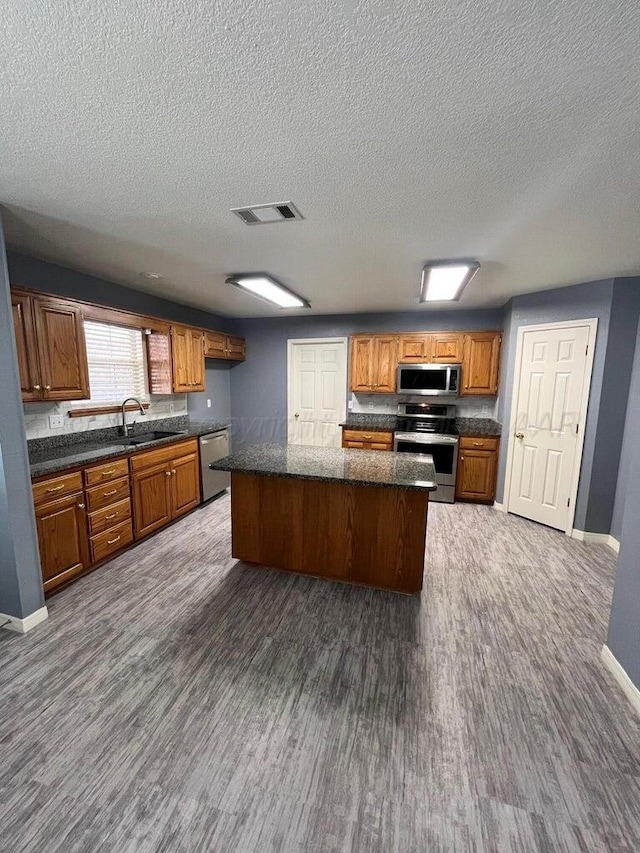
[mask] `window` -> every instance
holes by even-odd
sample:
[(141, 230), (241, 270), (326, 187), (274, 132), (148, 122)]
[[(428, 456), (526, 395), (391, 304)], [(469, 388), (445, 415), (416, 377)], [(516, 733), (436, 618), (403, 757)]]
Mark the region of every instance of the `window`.
[(138, 329), (85, 320), (84, 325), (88, 360), (91, 402), (98, 404), (119, 404), (127, 397), (132, 396), (143, 400), (148, 399), (142, 331)]

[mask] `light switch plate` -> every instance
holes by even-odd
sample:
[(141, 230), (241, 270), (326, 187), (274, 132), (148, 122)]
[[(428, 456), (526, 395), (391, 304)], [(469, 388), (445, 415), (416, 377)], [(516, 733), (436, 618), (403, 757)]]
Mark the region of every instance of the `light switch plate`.
[(62, 428), (64, 423), (62, 414), (53, 414), (49, 416), (49, 427), (52, 429)]

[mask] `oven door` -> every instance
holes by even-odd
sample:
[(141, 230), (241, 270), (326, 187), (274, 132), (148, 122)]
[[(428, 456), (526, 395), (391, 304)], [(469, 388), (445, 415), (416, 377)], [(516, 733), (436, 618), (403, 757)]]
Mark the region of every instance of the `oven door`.
[(398, 393), (426, 396), (457, 396), (459, 392), (459, 381), (460, 369), (459, 365), (435, 364), (415, 364), (411, 365), (399, 365), (397, 375), (397, 383)]
[(440, 485), (455, 486), (458, 452), (458, 438), (451, 436), (435, 436), (417, 435), (413, 433), (396, 433), (394, 440), (394, 450), (398, 452), (406, 452), (432, 455), (436, 472), (436, 482)]

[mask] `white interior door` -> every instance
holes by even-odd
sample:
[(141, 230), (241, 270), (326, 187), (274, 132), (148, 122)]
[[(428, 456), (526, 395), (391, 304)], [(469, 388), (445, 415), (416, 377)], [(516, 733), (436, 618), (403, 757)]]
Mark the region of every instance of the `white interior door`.
[(519, 371), (516, 375), (511, 426), (511, 472), (508, 500), (508, 511), (562, 530), (567, 530), (572, 524), (580, 461), (592, 360), (588, 352), (593, 328), (592, 321), (585, 321), (585, 325), (572, 324), (565, 326), (554, 325), (544, 328), (521, 329), (518, 342)]
[(347, 339), (334, 339), (324, 340), (312, 339), (308, 340), (289, 340), (288, 345), (288, 443), (293, 444), (340, 447), (341, 443), (341, 430), (338, 424), (344, 420), (346, 412), (347, 365)]

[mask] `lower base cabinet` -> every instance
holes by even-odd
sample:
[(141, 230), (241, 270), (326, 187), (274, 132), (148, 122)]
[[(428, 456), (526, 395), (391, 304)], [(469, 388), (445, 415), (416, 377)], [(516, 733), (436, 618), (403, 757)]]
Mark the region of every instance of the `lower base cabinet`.
[(85, 507), (83, 493), (80, 492), (37, 506), (35, 511), (44, 589), (47, 592), (68, 581), (88, 568), (90, 562)]
[(393, 432), (359, 430), (347, 428), (343, 428), (342, 437), (342, 447), (347, 448), (373, 450), (390, 451), (393, 449)]
[(199, 452), (197, 440), (188, 440), (83, 469), (37, 481), (32, 484), (44, 590), (48, 593), (65, 584), (85, 571), (115, 555), (134, 542), (155, 531), (198, 506), (201, 500)]
[(499, 439), (495, 436), (483, 438), (462, 436), (460, 440), (455, 495), (457, 500), (485, 503), (491, 503), (495, 498)]
[(158, 529), (197, 506), (201, 501), (198, 447), (196, 441), (191, 441), (137, 454), (131, 459), (134, 526), (135, 539), (139, 539)]

